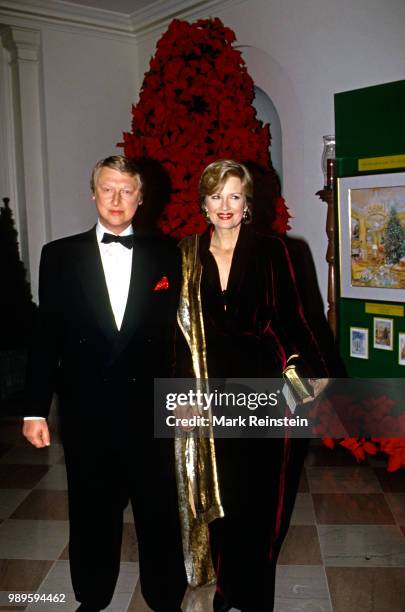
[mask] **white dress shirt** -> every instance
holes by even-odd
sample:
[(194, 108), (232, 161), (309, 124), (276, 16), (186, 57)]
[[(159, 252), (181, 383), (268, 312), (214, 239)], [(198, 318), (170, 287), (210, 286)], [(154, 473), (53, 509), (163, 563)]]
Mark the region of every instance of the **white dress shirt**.
[[(117, 329), (120, 330), (124, 316), (128, 297), (131, 275), (133, 248), (129, 249), (121, 244), (114, 242), (107, 244), (101, 242), (105, 233), (112, 233), (103, 226), (99, 219), (96, 226), (96, 234), (105, 278), (111, 306), (114, 316)], [(118, 235), (124, 236), (133, 234), (133, 229), (131, 225)], [(31, 417), (25, 417), (25, 420), (37, 419), (42, 417)]]
[[(132, 260), (133, 249), (129, 249), (121, 244), (114, 242), (107, 244), (101, 242), (104, 233), (111, 233), (102, 224), (99, 219), (96, 228), (96, 233), (107, 287), (110, 301), (116, 324), (118, 330), (120, 330), (124, 316), (128, 295), (131, 276)], [(131, 225), (118, 235), (124, 236), (133, 234), (133, 229)]]

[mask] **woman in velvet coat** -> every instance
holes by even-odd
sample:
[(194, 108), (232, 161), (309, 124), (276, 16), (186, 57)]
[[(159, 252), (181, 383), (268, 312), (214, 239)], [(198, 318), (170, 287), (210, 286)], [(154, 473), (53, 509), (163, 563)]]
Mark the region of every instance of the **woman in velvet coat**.
[[(200, 205), (209, 224), (207, 230), (198, 240), (198, 256), (196, 265), (201, 266), (200, 280), (191, 288), (200, 303), (204, 330), (207, 367), (209, 378), (280, 378), (289, 355), (299, 353), (312, 377), (327, 378), (327, 369), (315, 339), (305, 320), (297, 291), (291, 262), (282, 238), (261, 236), (250, 230), (247, 223), (251, 217), (252, 179), (245, 166), (230, 160), (220, 160), (209, 165), (203, 173), (200, 182)], [(217, 581), (214, 605), (215, 612), (225, 612), (233, 607), (246, 612), (268, 612), (273, 610), (276, 561), (288, 528), (307, 446), (307, 440), (286, 437), (277, 439), (215, 438), (215, 449), (221, 500), (225, 516), (214, 520), (209, 526), (212, 559)], [(315, 395), (322, 385), (322, 381), (315, 381)], [(182, 245), (184, 256), (184, 245), (195, 237), (185, 238)]]

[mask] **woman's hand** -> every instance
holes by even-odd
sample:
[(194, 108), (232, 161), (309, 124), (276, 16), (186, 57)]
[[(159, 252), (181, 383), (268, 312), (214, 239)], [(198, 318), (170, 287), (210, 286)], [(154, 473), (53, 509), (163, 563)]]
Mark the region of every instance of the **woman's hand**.
[(328, 378), (308, 378), (308, 382), (311, 386), (313, 388), (313, 392), (312, 396), (304, 399), (302, 403), (307, 403), (312, 401), (318, 397), (324, 390), (330, 382)]
[(181, 420), (181, 422), (178, 426), (182, 431), (189, 432), (193, 431), (195, 428), (195, 424), (190, 424), (191, 419), (199, 416), (199, 412), (197, 406), (188, 404), (184, 405), (177, 405), (174, 410), (174, 414), (175, 418)]

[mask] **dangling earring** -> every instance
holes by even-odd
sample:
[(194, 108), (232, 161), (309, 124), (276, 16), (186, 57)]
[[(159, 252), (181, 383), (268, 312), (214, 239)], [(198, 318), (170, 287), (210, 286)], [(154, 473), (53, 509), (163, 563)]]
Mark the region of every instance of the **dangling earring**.
[(251, 222), (252, 218), (252, 214), (250, 208), (247, 206), (245, 206), (243, 210), (242, 221), (244, 224), (248, 224)]
[(208, 210), (206, 206), (202, 206), (201, 209), (202, 214), (205, 220), (208, 224), (210, 224), (212, 223), (209, 216)]

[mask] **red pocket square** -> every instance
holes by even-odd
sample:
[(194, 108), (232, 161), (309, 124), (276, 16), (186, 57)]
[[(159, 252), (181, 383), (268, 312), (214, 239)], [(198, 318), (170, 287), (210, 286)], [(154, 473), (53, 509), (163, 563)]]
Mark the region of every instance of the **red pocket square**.
[(154, 292), (155, 291), (165, 290), (169, 288), (169, 282), (167, 277), (165, 276), (163, 276), (156, 284), (154, 288)]

